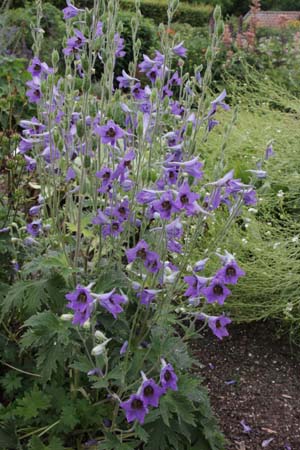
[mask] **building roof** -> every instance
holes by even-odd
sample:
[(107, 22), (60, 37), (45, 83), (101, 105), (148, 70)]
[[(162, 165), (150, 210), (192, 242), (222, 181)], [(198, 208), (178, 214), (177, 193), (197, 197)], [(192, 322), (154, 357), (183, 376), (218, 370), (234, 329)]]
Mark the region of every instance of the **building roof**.
[[(293, 21), (300, 21), (300, 11), (258, 11), (256, 15), (257, 26), (266, 27), (279, 27), (286, 23)], [(245, 15), (245, 21), (249, 21), (252, 15), (250, 11)]]

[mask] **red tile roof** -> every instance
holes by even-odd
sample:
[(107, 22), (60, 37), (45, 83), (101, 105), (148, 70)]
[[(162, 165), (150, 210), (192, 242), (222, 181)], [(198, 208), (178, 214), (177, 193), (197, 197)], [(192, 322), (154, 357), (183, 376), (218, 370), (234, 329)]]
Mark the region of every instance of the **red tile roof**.
[[(289, 22), (294, 21), (300, 21), (300, 11), (260, 11), (256, 14), (257, 26), (264, 27), (279, 27)], [(245, 17), (245, 21), (249, 21), (252, 15), (250, 11)]]

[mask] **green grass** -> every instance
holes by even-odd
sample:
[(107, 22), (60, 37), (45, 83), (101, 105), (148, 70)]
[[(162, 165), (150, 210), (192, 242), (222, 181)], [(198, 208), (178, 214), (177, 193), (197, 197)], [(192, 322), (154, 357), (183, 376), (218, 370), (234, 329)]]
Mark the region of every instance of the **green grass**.
[[(247, 169), (254, 169), (258, 160), (263, 156), (267, 143), (273, 139), (276, 156), (270, 159), (266, 165), (268, 176), (258, 191), (260, 200), (255, 212), (246, 209), (244, 219), (234, 226), (219, 246), (234, 253), (247, 274), (232, 290), (233, 294), (226, 303), (226, 309), (235, 321), (246, 322), (270, 318), (277, 319), (290, 330), (292, 340), (300, 342), (300, 165), (300, 134), (299, 119), (300, 101), (280, 89), (276, 85), (257, 79), (255, 86), (248, 85), (248, 92), (244, 86), (231, 90), (232, 94), (231, 102), (238, 105), (237, 119), (224, 145), (224, 135), (234, 112), (219, 112), (219, 119), (222, 124), (214, 129), (206, 143), (200, 143), (200, 150), (205, 162), (206, 170), (211, 174), (220, 157), (221, 148), (225, 146), (225, 171), (234, 168), (236, 176), (248, 181)], [(217, 219), (214, 229), (210, 230), (210, 236), (214, 235), (222, 225), (222, 220)]]

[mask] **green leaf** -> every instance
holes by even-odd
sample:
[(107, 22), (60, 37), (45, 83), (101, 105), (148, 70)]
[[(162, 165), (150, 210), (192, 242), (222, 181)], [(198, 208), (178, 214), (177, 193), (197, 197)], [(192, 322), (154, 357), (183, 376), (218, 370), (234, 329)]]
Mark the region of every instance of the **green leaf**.
[(15, 410), (17, 416), (22, 417), (25, 421), (36, 417), (39, 415), (40, 411), (48, 409), (50, 405), (50, 399), (48, 395), (41, 391), (36, 387), (30, 392), (25, 394), (23, 398), (17, 400), (17, 406)]
[(135, 428), (135, 432), (138, 438), (144, 442), (145, 443), (147, 443), (149, 440), (149, 435), (141, 425), (137, 424)]
[(9, 394), (19, 389), (22, 385), (22, 377), (15, 372), (11, 371), (4, 375), (0, 381), (0, 383), (3, 387), (5, 391)]
[(70, 340), (71, 328), (70, 324), (61, 320), (54, 314), (50, 311), (44, 311), (33, 316), (25, 322), (25, 326), (30, 327), (23, 336), (21, 342), (21, 346), (26, 349), (29, 348), (37, 349), (37, 366), (44, 381), (47, 381), (51, 376), (53, 372), (56, 372), (59, 367), (63, 367), (67, 361), (72, 355), (76, 348), (75, 342)]
[(64, 427), (65, 429), (65, 427), (69, 430), (73, 430), (75, 426), (79, 423), (79, 417), (78, 419), (76, 408), (74, 404), (70, 403), (69, 403), (62, 408), (61, 417), (61, 422)]
[(47, 280), (41, 279), (42, 280), (28, 281), (20, 281), (15, 283), (8, 291), (6, 295), (2, 300), (0, 304), (2, 312), (1, 313), (1, 318), (3, 318), (6, 314), (10, 313), (13, 309), (24, 309), (28, 315), (32, 314), (39, 310), (42, 304), (47, 302), (48, 298), (47, 287)]

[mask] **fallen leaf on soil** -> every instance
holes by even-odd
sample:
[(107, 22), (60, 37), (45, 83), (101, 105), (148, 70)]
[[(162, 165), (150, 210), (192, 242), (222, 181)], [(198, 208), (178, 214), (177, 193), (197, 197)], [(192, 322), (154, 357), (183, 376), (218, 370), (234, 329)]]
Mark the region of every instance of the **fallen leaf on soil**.
[(282, 394), (282, 397), (289, 399), (292, 399), (292, 396), (284, 394)]
[(271, 430), (273, 429), (265, 428), (261, 428), (262, 430), (268, 433), (273, 434), (277, 434), (277, 431)]
[(262, 447), (265, 448), (275, 439), (273, 438), (269, 438), (271, 439), (264, 440), (262, 443)]
[(237, 450), (246, 450), (245, 442), (243, 441), (241, 442), (235, 442), (237, 445)]

